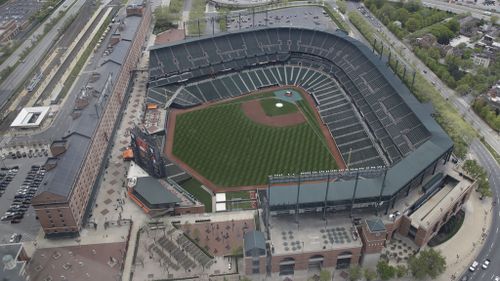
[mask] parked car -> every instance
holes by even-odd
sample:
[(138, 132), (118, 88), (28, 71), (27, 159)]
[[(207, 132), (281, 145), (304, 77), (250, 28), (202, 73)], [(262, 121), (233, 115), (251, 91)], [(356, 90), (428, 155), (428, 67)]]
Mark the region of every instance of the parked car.
[(22, 236), (21, 234), (14, 233), (10, 238), (9, 243), (17, 243), (21, 240)]
[(477, 261), (474, 261), (470, 267), (469, 266), (469, 271), (474, 272), (479, 264)]
[(484, 261), (482, 265), (483, 270), (484, 269), (487, 269), (490, 263), (490, 261), (491, 260), (488, 259), (484, 260)]

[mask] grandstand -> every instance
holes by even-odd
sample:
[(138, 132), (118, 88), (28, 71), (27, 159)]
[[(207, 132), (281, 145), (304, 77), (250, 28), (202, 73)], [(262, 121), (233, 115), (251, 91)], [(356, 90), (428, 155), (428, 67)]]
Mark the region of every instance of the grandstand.
[[(345, 194), (331, 192), (331, 201), (350, 201), (353, 197), (374, 202), (381, 199), (393, 200), (398, 193), (422, 181), (423, 177), (434, 170), (439, 159), (449, 160), (453, 146), (452, 142), (432, 118), (430, 109), (421, 105), (401, 82), (387, 68), (386, 61), (373, 54), (369, 48), (341, 32), (331, 32), (290, 27), (276, 27), (241, 31), (185, 40), (177, 43), (150, 48), (150, 77), (148, 93), (148, 101), (158, 103), (166, 107), (186, 108), (248, 94), (260, 89), (272, 86), (295, 86), (303, 89), (312, 96), (323, 122), (328, 128), (349, 168), (380, 167), (389, 167), (382, 176), (360, 181), (359, 193), (353, 192), (353, 182), (337, 183), (346, 189)], [(276, 196), (270, 198), (278, 198), (277, 205), (295, 205), (302, 202), (297, 194), (292, 200), (290, 191), (287, 196)], [(322, 187), (317, 189), (320, 195), (328, 191), (326, 179)], [(311, 196), (320, 201), (330, 200), (329, 196)], [(335, 180), (341, 175), (335, 172)], [(288, 185), (298, 188), (296, 183)]]

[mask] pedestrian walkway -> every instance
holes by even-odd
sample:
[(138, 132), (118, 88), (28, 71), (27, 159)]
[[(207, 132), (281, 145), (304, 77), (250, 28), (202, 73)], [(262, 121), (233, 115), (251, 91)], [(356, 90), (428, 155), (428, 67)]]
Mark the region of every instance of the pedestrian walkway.
[(474, 192), (468, 201), (465, 205), (465, 216), (463, 225), (457, 233), (449, 240), (434, 248), (441, 251), (447, 262), (447, 270), (436, 280), (451, 280), (459, 278), (464, 271), (470, 266), (481, 249), (491, 225), (491, 198), (480, 200), (478, 192)]

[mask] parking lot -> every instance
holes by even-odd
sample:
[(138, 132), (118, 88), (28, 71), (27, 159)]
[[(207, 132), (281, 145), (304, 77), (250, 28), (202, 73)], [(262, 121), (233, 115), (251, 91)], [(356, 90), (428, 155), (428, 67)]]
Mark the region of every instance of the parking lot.
[(26, 20), (40, 8), (44, 1), (28, 0), (17, 0), (15, 1), (10, 1), (3, 6), (0, 10), (0, 22), (10, 20), (16, 20), (21, 22)]
[[(0, 223), (0, 243), (8, 243), (13, 233), (22, 234), (21, 241), (30, 241), (34, 239), (40, 228), (33, 209), (28, 203), (39, 187), (35, 187), (38, 184), (43, 185), (42, 174), (40, 171), (33, 171), (31, 166), (40, 166), (44, 164), (47, 158), (45, 157), (26, 158), (21, 157), (20, 159), (13, 159), (9, 158), (5, 159), (0, 162), (1, 173), (5, 174), (4, 179), (11, 176), (11, 181), (6, 185), (3, 193), (0, 199), (0, 217), (5, 217)], [(12, 215), (5, 218), (7, 212), (11, 212)], [(13, 219), (15, 223), (12, 223)]]
[[(267, 25), (271, 27), (274, 26), (291, 26), (307, 28), (313, 28), (323, 30), (335, 31), (337, 27), (332, 21), (326, 12), (324, 12), (323, 8), (315, 6), (303, 6), (301, 7), (293, 7), (282, 9), (268, 11), (267, 16)], [(266, 26), (266, 12), (262, 12), (258, 13), (255, 13), (255, 19), (252, 14), (240, 15), (232, 14), (229, 18), (229, 23), (228, 30), (233, 30), (250, 28), (253, 26)]]

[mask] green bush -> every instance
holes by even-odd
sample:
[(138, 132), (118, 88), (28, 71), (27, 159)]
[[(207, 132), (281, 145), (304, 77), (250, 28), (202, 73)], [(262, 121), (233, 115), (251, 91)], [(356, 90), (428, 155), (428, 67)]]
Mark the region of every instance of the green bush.
[(156, 34), (160, 33), (171, 28), (176, 28), (177, 26), (176, 22), (179, 20), (180, 15), (177, 11), (177, 13), (171, 12), (171, 8), (168, 6), (159, 6), (159, 7), (155, 9), (154, 13), (155, 23), (153, 33)]
[(497, 131), (500, 131), (500, 119), (499, 110), (492, 107), (482, 98), (476, 98), (472, 106), (474, 110), (481, 118), (487, 122), (490, 127)]

